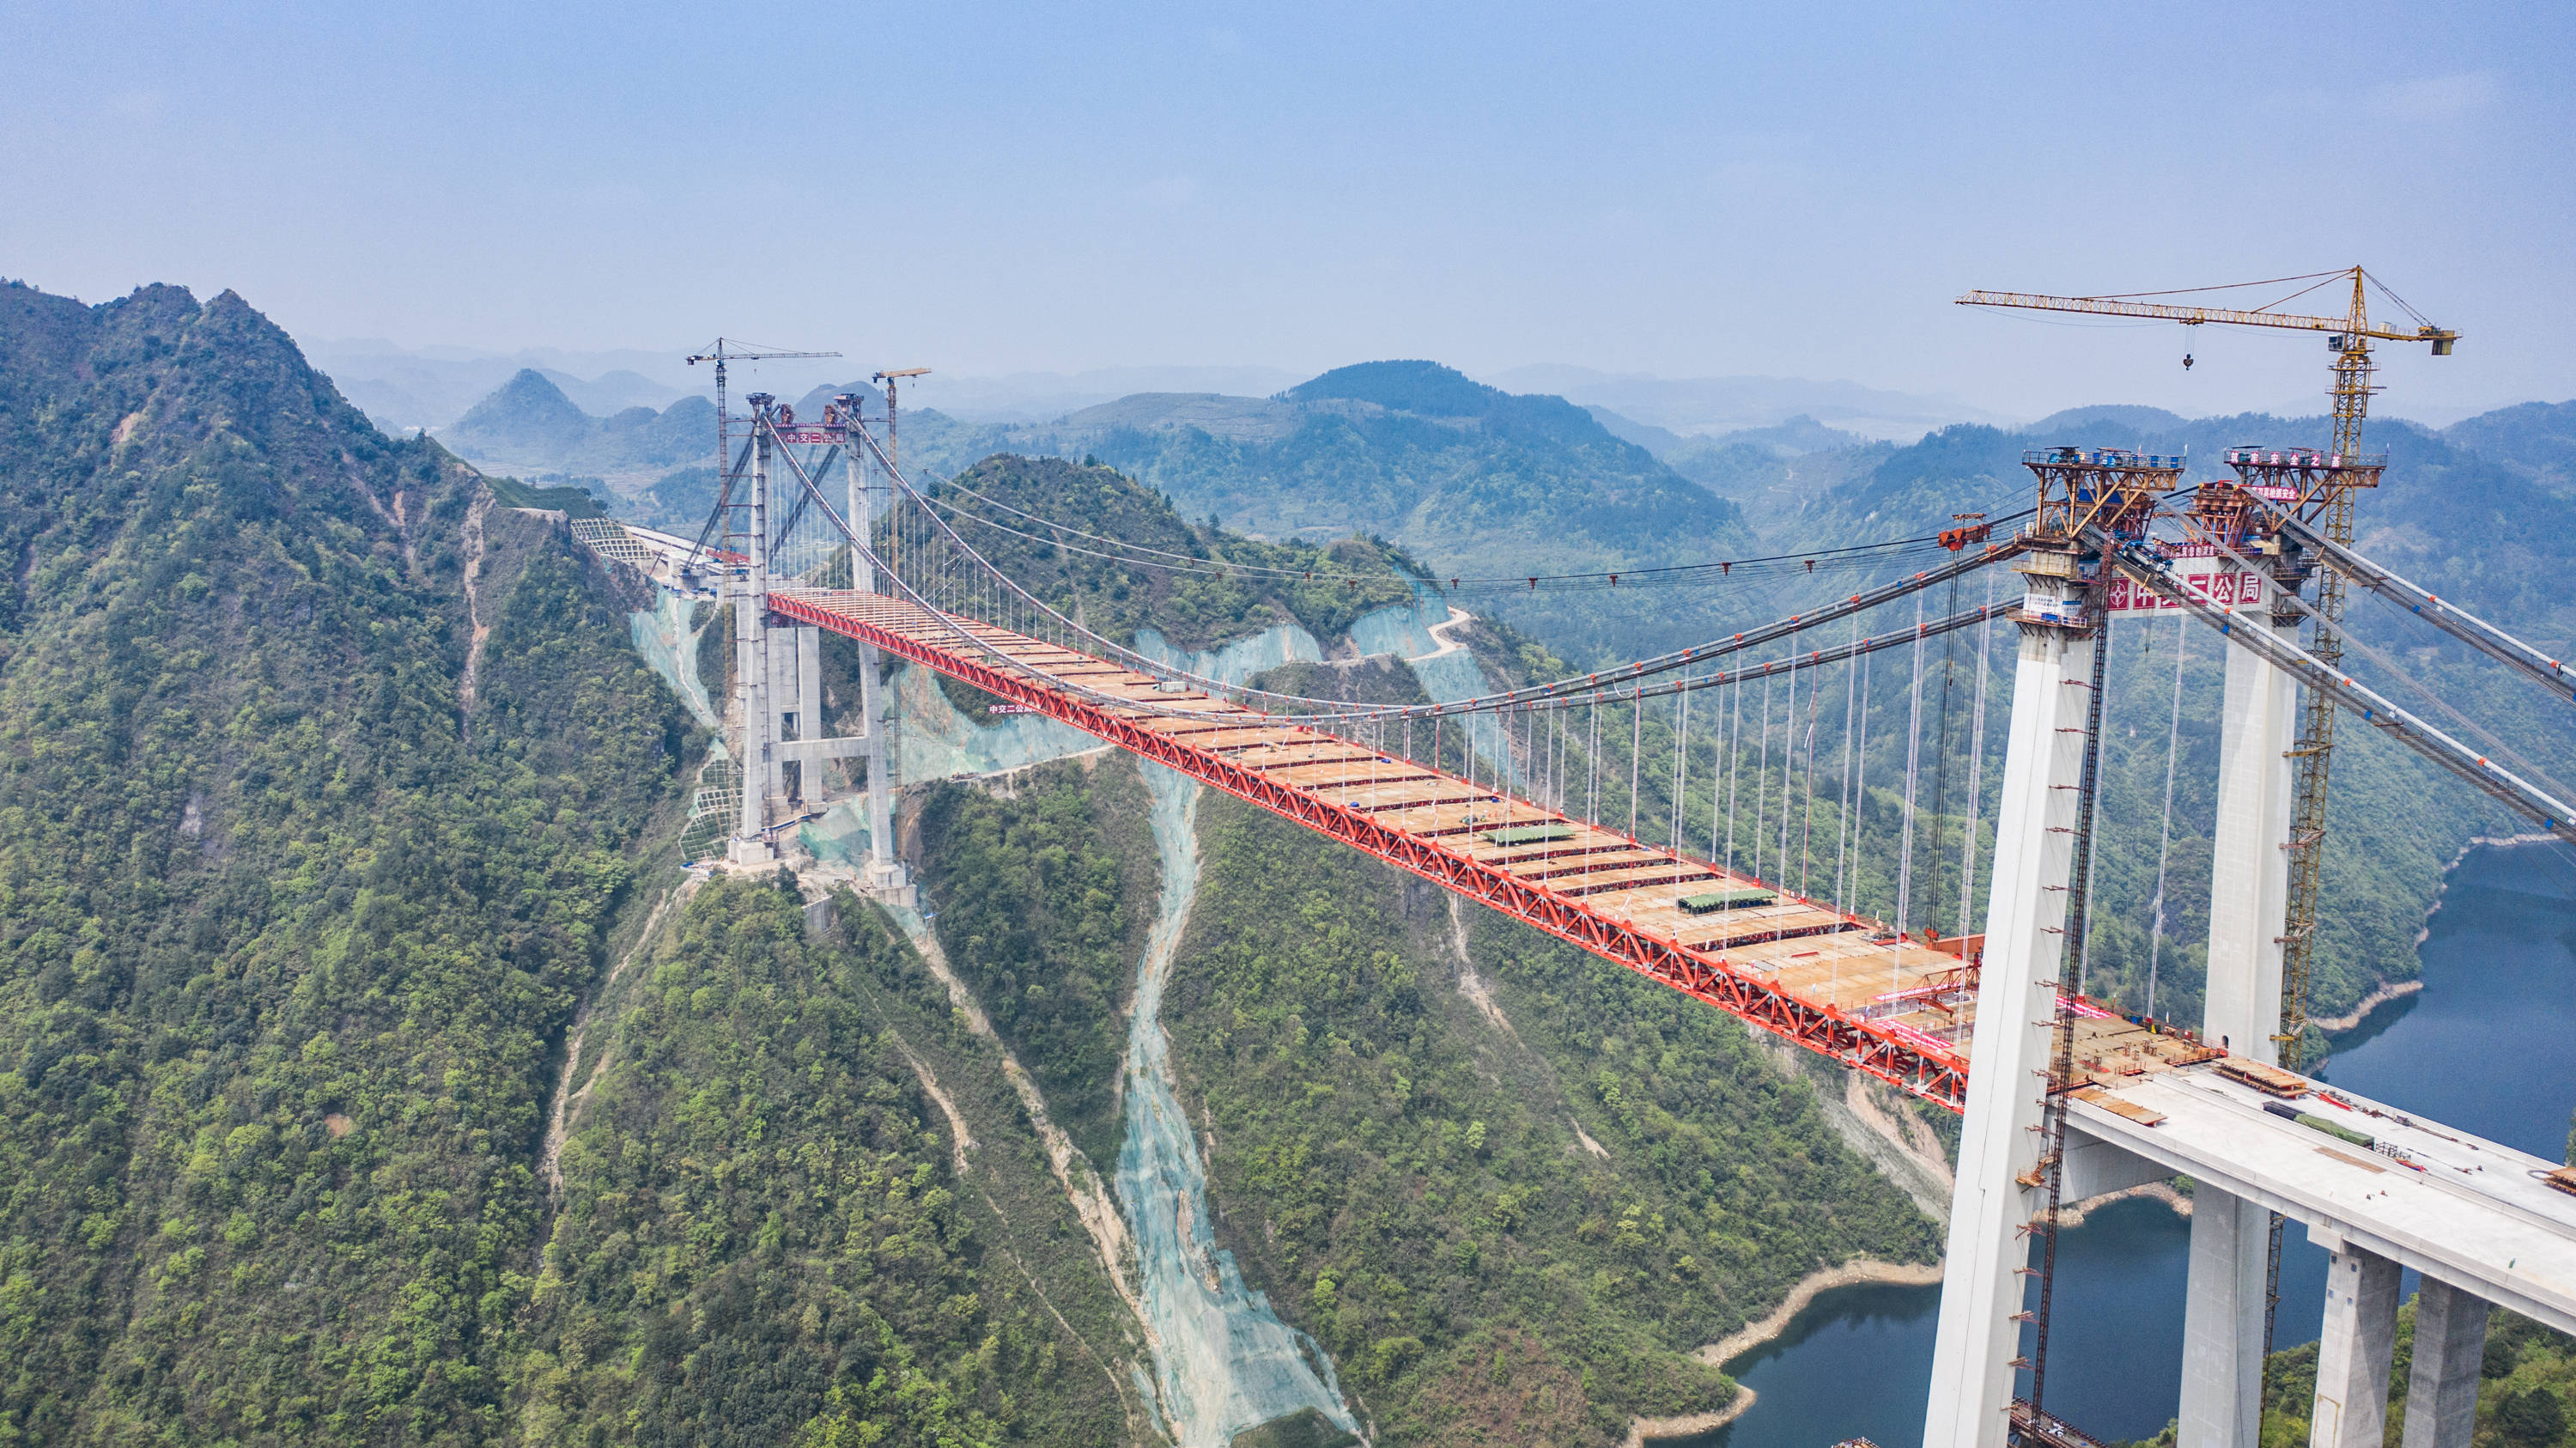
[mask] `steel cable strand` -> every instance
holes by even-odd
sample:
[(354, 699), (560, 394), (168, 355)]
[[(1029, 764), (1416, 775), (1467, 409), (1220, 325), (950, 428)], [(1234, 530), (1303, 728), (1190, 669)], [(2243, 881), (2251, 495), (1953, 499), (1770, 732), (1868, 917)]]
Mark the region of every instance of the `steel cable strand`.
[[(1935, 534), (1827, 549), (1694, 564), (1664, 565), (1568, 574), (1464, 576), (1452, 579), (1452, 588), (1461, 591), (1466, 583), (1521, 588), (1533, 579), (1540, 583), (1576, 580), (1655, 577), (1659, 575), (1717, 570), (1729, 577), (1733, 570), (1782, 565), (1863, 553), (1920, 552), (1943, 545)], [(1241, 563), (1218, 554), (1204, 556), (1167, 550), (1083, 530), (1009, 504), (951, 478), (937, 485), (942, 489), (970, 498), (1062, 536), (1072, 536), (1126, 550), (1196, 564), (1220, 563), (1228, 571), (1304, 579), (1323, 573), (1326, 577), (1356, 580), (1379, 576), (1335, 570), (1294, 569)], [(961, 518), (1012, 531), (938, 497), (931, 502)], [(1018, 533), (1035, 541), (1060, 543), (1059, 539)], [(2030, 515), (2028, 509), (2005, 522)], [(1423, 580), (1437, 585), (1438, 579), (1426, 576)], [(1784, 566), (1782, 572), (1798, 571)]]
[[(1845, 842), (1852, 810), (1851, 791), (1852, 787), (1854, 707), (1862, 664), (1857, 658), (1846, 662), (1846, 702), (1845, 731), (1842, 747), (1836, 819), (1836, 865), (1834, 898), (1837, 911), (1846, 909), (1848, 851)], [(1859, 617), (1853, 618), (1852, 641), (1856, 646), (1859, 638)]]
[[(1990, 675), (1989, 648), (1991, 638), (1994, 574), (1987, 574), (1989, 616), (1980, 624), (1977, 680), (1972, 715), (1968, 786), (1969, 796), (1961, 872), (1959, 932), (1963, 938), (1974, 933), (1972, 908), (1974, 882), (1979, 842), (1980, 801), (1988, 680)], [(1967, 959), (1963, 945), (1962, 962)]]
[(2171, 819), (2178, 756), (2179, 724), (2188, 636), (2188, 619), (2176, 616), (2175, 672), (2168, 743), (2168, 757), (2155, 892), (2150, 903), (2151, 926), (2150, 961), (2144, 1013), (2152, 1019), (2159, 972), (2160, 950), (2166, 919), (2166, 895)]
[[(2448, 698), (2416, 678), (2393, 658), (2358, 635), (2348, 624), (2336, 629), (2339, 640), (2368, 659), (2486, 745), (2490, 753), (2508, 760), (2541, 786), (2563, 796), (2575, 793), (2553, 778), (2545, 769), (2455, 706)], [(2249, 571), (2262, 572), (2261, 567), (2221, 538), (2212, 539), (2220, 556)], [(2296, 591), (2283, 589), (2274, 591), (2303, 617), (2317, 619), (2317, 609)], [(2364, 583), (2363, 591), (2382, 606), (2398, 612), (2413, 613)], [(2492, 632), (2529, 652), (2537, 652), (2498, 629)], [(2453, 616), (2482, 623), (2461, 610), (2451, 609)], [(2372, 563), (2368, 566), (2385, 577), (2396, 577)], [(2356, 563), (2368, 563), (2353, 553)], [(2330, 558), (2325, 566), (2336, 566)]]
[[(1340, 702), (1245, 688), (1198, 676), (1156, 661), (1094, 633), (1031, 595), (955, 534), (911, 482), (890, 466), (872, 434), (860, 434), (900, 490), (921, 504), (925, 522), (936, 526), (955, 546), (1058, 624), (1137, 664), (1139, 672), (1204, 689), (1212, 695), (1245, 703), (1254, 698), (1276, 699), (1288, 703), (1339, 706), (1273, 715), (1283, 722), (1366, 717), (1412, 709), (1418, 714), (1490, 712), (1518, 701), (1584, 693), (1599, 686), (1597, 674), (1426, 708), (1411, 706), (1352, 709)], [(1736, 652), (1828, 622), (1835, 618), (1941, 582), (1956, 572), (1970, 571), (2019, 552), (2020, 540), (1989, 546), (1984, 552), (1839, 601), (1813, 616), (1798, 615), (1728, 639), (1636, 662), (1624, 669), (1629, 682), (1684, 666), (1701, 655)]]

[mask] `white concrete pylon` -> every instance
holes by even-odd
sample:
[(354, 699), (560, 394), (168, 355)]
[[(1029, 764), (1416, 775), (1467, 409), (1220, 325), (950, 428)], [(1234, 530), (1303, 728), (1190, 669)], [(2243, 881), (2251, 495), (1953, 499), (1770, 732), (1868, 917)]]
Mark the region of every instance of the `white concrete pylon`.
[(2040, 1178), (2042, 1118), (2079, 809), (2093, 651), (2071, 555), (2040, 553), (2030, 563), (1992, 872), (1972, 1061), (1951, 1219), (1924, 1442), (1927, 1448), (2001, 1448), (2006, 1442), (2034, 1220), (2044, 1204)]
[[(2234, 1054), (2277, 1064), (2283, 964), (2283, 933), (2290, 867), (2287, 856), (2294, 784), (2290, 751), (2296, 739), (2297, 684), (2291, 675), (2242, 647), (2226, 650), (2224, 706), (2216, 800), (2204, 1038)], [(2268, 609), (2241, 610), (2240, 627), (2268, 627)], [(2295, 635), (2295, 622), (2274, 631)]]
[[(776, 765), (771, 747), (775, 731), (770, 699), (766, 618), (768, 603), (767, 548), (767, 498), (772, 441), (766, 427), (756, 420), (749, 527), (747, 577), (736, 586), (735, 668), (740, 724), (741, 807), (731, 853), (739, 863), (774, 858), (775, 849), (766, 839), (767, 809)], [(754, 396), (755, 413), (764, 412), (767, 399)]]
[[(2289, 674), (2242, 647), (2226, 650), (2203, 1039), (2266, 1064), (2277, 1062), (2289, 861), (2287, 853), (2294, 781), (2289, 750), (2295, 741), (2297, 685)], [(2211, 1190), (2195, 1196), (2185, 1331), (2185, 1361), (2178, 1415), (2178, 1448), (2255, 1448), (2258, 1439), (2268, 1287), (2269, 1213)], [(2268, 605), (2240, 611), (2241, 627), (2270, 627)]]
[[(871, 844), (867, 885), (876, 891), (899, 892), (905, 885), (904, 870), (891, 837), (892, 782), (889, 769), (885, 719), (880, 687), (881, 657), (874, 644), (859, 644), (862, 705), (868, 787), (868, 814)], [(854, 446), (849, 450), (847, 468), (847, 520), (856, 537), (873, 545), (873, 490), (867, 487), (861, 449)], [(860, 592), (877, 592), (876, 572), (866, 553), (854, 548), (853, 586)]]

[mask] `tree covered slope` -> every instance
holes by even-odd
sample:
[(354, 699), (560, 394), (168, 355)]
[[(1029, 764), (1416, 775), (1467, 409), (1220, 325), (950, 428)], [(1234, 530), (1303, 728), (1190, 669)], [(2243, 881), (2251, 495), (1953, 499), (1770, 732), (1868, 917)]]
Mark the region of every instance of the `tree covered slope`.
[[(93, 309), (13, 285), (0, 292), (0, 545), (15, 562), (0, 646), (0, 932), (0, 1041), (1, 1423), (33, 1442), (190, 1426), (207, 1438), (478, 1436), (499, 1421), (498, 1357), (539, 1206), (529, 1166), (553, 1039), (597, 961), (600, 931), (631, 876), (623, 853), (665, 793), (686, 741), (680, 714), (621, 644), (589, 564), (558, 538), (484, 515), (478, 480), (430, 444), (387, 442), (305, 367), (283, 335), (230, 293), (202, 306), (170, 287)], [(480, 707), (468, 698), (469, 658), (479, 663)]]

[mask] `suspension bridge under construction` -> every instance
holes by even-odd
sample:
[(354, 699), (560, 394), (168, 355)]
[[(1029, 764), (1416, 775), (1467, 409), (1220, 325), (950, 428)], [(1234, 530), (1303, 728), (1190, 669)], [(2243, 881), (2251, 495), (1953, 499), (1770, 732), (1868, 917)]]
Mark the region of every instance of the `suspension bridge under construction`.
[[(1363, 704), (1266, 692), (1192, 674), (1090, 631), (995, 567), (896, 463), (891, 415), (843, 393), (815, 424), (754, 393), (747, 441), (724, 464), (716, 516), (697, 539), (594, 520), (576, 526), (600, 553), (731, 612), (739, 775), (725, 851), (736, 864), (766, 866), (816, 796), (822, 760), (864, 759), (872, 842), (865, 883), (897, 891), (878, 664), (891, 655), (1064, 723), (1356, 848), (1964, 1118), (1925, 1444), (2086, 1443), (2081, 1412), (2047, 1400), (2048, 1289), (2060, 1203), (2182, 1174), (2196, 1182), (2180, 1433), (2183, 1448), (2253, 1448), (2258, 1441), (2274, 1223), (2294, 1222), (2332, 1254), (2312, 1430), (2318, 1448), (2377, 1448), (2383, 1437), (2401, 1269), (2423, 1279), (2403, 1439), (2410, 1448), (2467, 1448), (2490, 1303), (2576, 1334), (2576, 1172), (2282, 1069), (2279, 1031), (2296, 697), (2303, 687), (2546, 831), (2576, 841), (2575, 809), (2301, 647), (2298, 583), (2322, 562), (2564, 697), (2571, 685), (2556, 660), (2384, 570), (2313, 527), (2313, 502), (2376, 483), (2384, 458), (2293, 450), (2231, 453), (2235, 478), (2184, 488), (2182, 459), (2072, 447), (2029, 454), (2038, 500), (2019, 533), (1957, 530), (1934, 565), (1764, 626), (1650, 659), (1451, 703)], [(1891, 920), (1855, 905), (1859, 830), (1791, 848), (1788, 768), (1763, 803), (1778, 848), (1737, 859), (1734, 787), (1703, 856), (1689, 849), (1678, 784), (1664, 842), (1641, 839), (1632, 782), (1626, 821), (1601, 819), (1602, 712), (1641, 741), (1648, 700), (1673, 711), (1678, 767), (1687, 765), (1692, 700), (1740, 747), (1743, 688), (1778, 684), (1814, 718), (1834, 693), (1865, 730), (1870, 657), (1911, 650), (1918, 687), (1926, 640), (2002, 627), (2017, 650), (1979, 931), (1972, 827), (1954, 935), (1919, 928), (1910, 826)], [(2088, 999), (2079, 968), (2099, 767), (2105, 630), (2126, 614), (2192, 619), (2229, 644), (2205, 1017), (2167, 1022)], [(818, 637), (827, 630), (860, 645), (863, 731), (823, 736)], [(1932, 592), (1976, 573), (2018, 575), (2008, 598), (1926, 617)], [(1864, 632), (1887, 606), (1911, 599), (1914, 621)], [(1819, 779), (1812, 727), (1805, 737), (1808, 789)]]

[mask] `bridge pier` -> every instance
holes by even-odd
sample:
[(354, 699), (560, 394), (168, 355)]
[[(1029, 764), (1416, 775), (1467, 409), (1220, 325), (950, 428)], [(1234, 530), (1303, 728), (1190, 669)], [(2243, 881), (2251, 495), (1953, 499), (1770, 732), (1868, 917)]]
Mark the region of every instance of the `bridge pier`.
[(2057, 987), (2064, 955), (2095, 637), (2083, 609), (2084, 592), (2073, 552), (2036, 552), (2023, 572), (2027, 580), (2003, 787), (1999, 805), (1974, 1046), (1944, 1272), (1924, 1448), (2004, 1448), (2014, 1394), (2033, 1221), (2044, 1205), (2041, 1128)]
[(2475, 1428), (2475, 1412), (2490, 1304), (2472, 1294), (2429, 1277), (2420, 1278), (2411, 1366), (2402, 1440), (2403, 1448), (2468, 1448)]
[(2310, 1239), (2331, 1252), (2319, 1349), (2316, 1390), (2311, 1421), (2311, 1448), (2380, 1448), (2383, 1443), (2399, 1294), (2400, 1264), (2350, 1243), (2326, 1226), (2311, 1226)]
[[(2277, 1064), (2288, 876), (2297, 686), (2291, 675), (2242, 648), (2227, 651), (2202, 1037), (2238, 1055)], [(2267, 1307), (2270, 1212), (2204, 1185), (2195, 1191), (2185, 1319), (2184, 1370), (2178, 1416), (2178, 1448), (2254, 1448), (2258, 1441)], [(2262, 627), (2267, 614), (2256, 613), (2240, 626)]]

